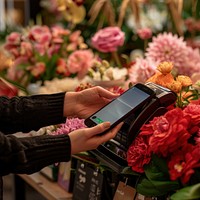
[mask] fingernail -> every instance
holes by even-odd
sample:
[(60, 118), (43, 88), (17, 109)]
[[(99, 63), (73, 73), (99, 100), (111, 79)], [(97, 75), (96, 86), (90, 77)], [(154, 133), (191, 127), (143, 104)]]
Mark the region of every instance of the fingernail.
[(103, 125), (105, 129), (106, 127), (106, 129), (110, 127), (110, 122), (104, 122)]

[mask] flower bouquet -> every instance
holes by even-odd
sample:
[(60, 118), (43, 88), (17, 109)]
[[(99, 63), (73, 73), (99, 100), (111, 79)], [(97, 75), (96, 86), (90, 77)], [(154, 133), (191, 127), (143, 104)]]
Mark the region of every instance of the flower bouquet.
[(135, 187), (138, 193), (147, 196), (165, 196), (165, 198), (176, 199), (200, 199), (200, 105), (199, 92), (192, 86), (192, 82), (189, 77), (179, 76), (175, 79), (171, 74), (171, 63), (163, 62), (158, 67), (158, 72), (153, 76), (149, 80), (174, 90), (177, 94), (177, 99), (176, 104), (169, 107), (167, 112), (163, 115), (158, 117), (155, 117), (146, 124), (143, 125), (139, 134), (129, 147), (127, 154), (127, 161), (130, 168), (126, 168), (123, 173), (127, 173), (134, 174), (134, 176), (138, 177)]
[(86, 75), (89, 67), (90, 68), (92, 64), (94, 55), (92, 51), (88, 49), (81, 34), (79, 30), (73, 32), (67, 29), (57, 26), (50, 27), (37, 25), (26, 29), (22, 32), (13, 32), (9, 35), (7, 37), (4, 47), (7, 51), (12, 57), (14, 62), (13, 66), (9, 68), (6, 74), (7, 79), (15, 81), (26, 87), (30, 83), (34, 83), (39, 81), (43, 84), (45, 80), (51, 80), (55, 78), (73, 77), (77, 76), (80, 79)]

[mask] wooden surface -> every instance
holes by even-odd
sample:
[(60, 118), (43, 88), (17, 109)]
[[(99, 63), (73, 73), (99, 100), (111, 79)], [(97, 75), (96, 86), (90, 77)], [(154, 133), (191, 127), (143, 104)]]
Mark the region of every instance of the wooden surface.
[(36, 174), (28, 175), (17, 175), (21, 178), (27, 183), (31, 186), (39, 193), (47, 199), (50, 200), (71, 200), (72, 198), (72, 194), (67, 192), (58, 185), (57, 182), (53, 182), (49, 180), (45, 177), (39, 173), (34, 173)]

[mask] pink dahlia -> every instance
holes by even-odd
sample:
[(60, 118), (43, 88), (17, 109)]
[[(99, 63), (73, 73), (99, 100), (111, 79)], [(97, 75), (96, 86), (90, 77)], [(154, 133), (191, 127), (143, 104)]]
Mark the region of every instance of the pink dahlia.
[(173, 63), (174, 67), (178, 69), (178, 73), (180, 68), (186, 64), (187, 60), (188, 52), (188, 48), (185, 41), (184, 41), (182, 37), (178, 37), (177, 35), (173, 35), (172, 33), (161, 33), (163, 34), (158, 34), (157, 37), (153, 37), (152, 43), (151, 41), (149, 44), (146, 54), (145, 54), (148, 59), (152, 59), (153, 61), (160, 62), (168, 61)]
[(186, 61), (185, 65), (180, 68), (179, 71), (181, 73), (187, 75), (191, 77), (194, 73), (199, 73), (200, 65), (200, 53), (198, 48), (194, 49), (190, 47), (188, 47), (188, 56), (186, 57)]
[(129, 81), (133, 83), (141, 82), (142, 83), (146, 82), (147, 80), (148, 79), (155, 73), (157, 64), (153, 61), (141, 58), (137, 58), (135, 64), (132, 65), (129, 70)]

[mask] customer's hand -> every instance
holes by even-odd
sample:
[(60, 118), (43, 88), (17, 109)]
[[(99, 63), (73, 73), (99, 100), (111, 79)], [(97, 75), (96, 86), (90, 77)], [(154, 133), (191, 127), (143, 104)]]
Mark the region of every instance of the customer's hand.
[(67, 117), (71, 116), (72, 117), (86, 118), (88, 117), (99, 109), (101, 108), (115, 98), (119, 96), (118, 94), (115, 94), (101, 87), (97, 86), (92, 88), (91, 88), (78, 92), (67, 92), (65, 96), (64, 107), (64, 116)]
[(71, 154), (75, 154), (81, 152), (90, 150), (95, 149), (101, 144), (115, 137), (115, 136), (120, 129), (123, 124), (123, 122), (119, 124), (111, 130), (106, 133), (102, 135), (98, 135), (101, 133), (105, 131), (110, 127), (110, 122), (105, 122), (91, 128), (85, 128), (74, 131), (70, 133), (69, 132), (69, 136), (71, 141)]

